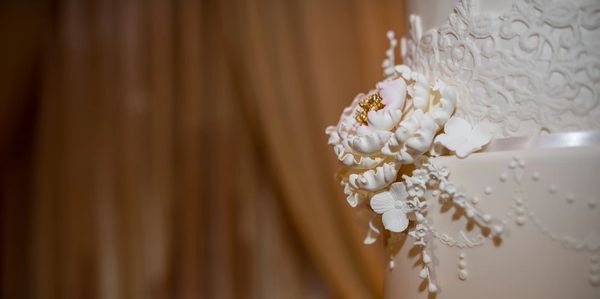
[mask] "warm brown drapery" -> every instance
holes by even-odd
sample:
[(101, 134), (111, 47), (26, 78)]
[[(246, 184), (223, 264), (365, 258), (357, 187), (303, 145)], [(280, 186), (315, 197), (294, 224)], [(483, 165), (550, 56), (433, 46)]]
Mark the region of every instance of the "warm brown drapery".
[(335, 158), (327, 146), (323, 128), (336, 122), (341, 109), (360, 91), (368, 90), (381, 76), (380, 64), (387, 46), (385, 31), (394, 28), (401, 34), (405, 21), (402, 1), (282, 0), (168, 1), (153, 0), (89, 1), (32, 1), (11, 1), (0, 5), (2, 54), (0, 124), (0, 190), (2, 209), (2, 296), (6, 298), (375, 298), (381, 296), (383, 261), (381, 246), (362, 247), (363, 228), (358, 226), (334, 178)]

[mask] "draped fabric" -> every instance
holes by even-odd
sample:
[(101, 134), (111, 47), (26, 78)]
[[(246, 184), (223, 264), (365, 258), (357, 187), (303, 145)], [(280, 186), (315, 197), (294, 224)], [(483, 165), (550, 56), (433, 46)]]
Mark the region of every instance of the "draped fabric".
[(333, 178), (337, 160), (326, 143), (325, 126), (336, 123), (340, 112), (358, 92), (369, 90), (382, 77), (380, 65), (387, 47), (385, 32), (392, 28), (401, 36), (405, 23), (402, 1), (232, 0), (182, 1), (141, 0), (99, 1), (27, 1), (0, 3), (1, 60), (0, 79), (0, 117), (1, 291), (6, 298), (381, 298), (385, 258), (381, 244), (363, 247), (364, 228), (357, 223), (355, 213), (346, 203), (341, 188)]

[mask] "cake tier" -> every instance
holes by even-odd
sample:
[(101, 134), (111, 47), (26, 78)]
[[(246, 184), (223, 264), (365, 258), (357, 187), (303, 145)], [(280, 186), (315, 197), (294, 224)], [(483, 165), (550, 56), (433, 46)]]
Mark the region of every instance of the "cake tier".
[(439, 166), (446, 166), (449, 170), (449, 181), (459, 186), (475, 206), (503, 222), (505, 231), (501, 238), (491, 238), (485, 230), (467, 221), (461, 211), (452, 206), (442, 205), (437, 199), (429, 199), (428, 220), (437, 230), (430, 246), (438, 288), (437, 294), (427, 293), (427, 284), (418, 277), (419, 271), (418, 251), (404, 233), (391, 238), (387, 247), (394, 256), (394, 268), (386, 271), (385, 298), (516, 298), (580, 298), (600, 298), (600, 180), (597, 173), (600, 168), (600, 146), (570, 148), (536, 149), (483, 153), (476, 153), (462, 160), (452, 156), (433, 158), (433, 162)]
[[(542, 132), (559, 132), (593, 130), (600, 128), (600, 2), (591, 0), (521, 0), (507, 1), (477, 1), (461, 0), (442, 25), (431, 30), (424, 31), (419, 17), (412, 15), (410, 36), (402, 42), (403, 61), (414, 70), (424, 73), (431, 80), (439, 79), (458, 88), (461, 94), (455, 115), (465, 118), (472, 124), (486, 122), (493, 125), (495, 137), (536, 135)], [(439, 22), (438, 6), (431, 6), (424, 17), (425, 26), (433, 26)], [(426, 5), (408, 5), (422, 14)], [(446, 11), (447, 4), (439, 6)]]

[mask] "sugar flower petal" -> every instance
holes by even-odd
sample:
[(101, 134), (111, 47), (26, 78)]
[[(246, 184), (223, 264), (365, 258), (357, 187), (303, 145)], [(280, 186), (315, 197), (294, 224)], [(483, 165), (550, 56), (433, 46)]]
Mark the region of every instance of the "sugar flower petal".
[(400, 232), (404, 231), (408, 227), (409, 221), (407, 215), (402, 210), (398, 209), (393, 209), (384, 213), (382, 217), (382, 221), (385, 228), (390, 231), (395, 232)]
[(472, 129), (471, 125), (464, 119), (459, 117), (451, 117), (446, 123), (444, 127), (445, 134), (449, 134), (459, 136), (465, 136), (470, 133)]
[(384, 130), (388, 131), (392, 129), (402, 118), (402, 114), (401, 110), (395, 109), (391, 110), (385, 109), (376, 111), (374, 110), (368, 112), (367, 116), (369, 125), (379, 130)]
[(397, 79), (389, 80), (385, 80), (378, 83), (376, 87), (380, 90), (380, 93), (382, 100), (386, 107), (386, 109), (401, 109), (404, 105), (406, 97), (407, 91), (407, 86), (404, 79), (399, 78)]
[(394, 196), (389, 192), (385, 191), (374, 195), (371, 199), (370, 203), (371, 207), (376, 213), (381, 214), (382, 214), (390, 210), (394, 209)]
[(408, 192), (407, 192), (405, 184), (402, 182), (396, 182), (398, 183), (393, 183), (390, 187), (390, 192), (396, 200), (404, 200), (408, 198)]
[(474, 129), (466, 120), (458, 117), (453, 117), (449, 119), (444, 128), (445, 133), (439, 135), (434, 142), (441, 144), (448, 149), (455, 152), (456, 156), (460, 158), (465, 158), (471, 153), (479, 150), (492, 139), (491, 127), (486, 123), (477, 124)]

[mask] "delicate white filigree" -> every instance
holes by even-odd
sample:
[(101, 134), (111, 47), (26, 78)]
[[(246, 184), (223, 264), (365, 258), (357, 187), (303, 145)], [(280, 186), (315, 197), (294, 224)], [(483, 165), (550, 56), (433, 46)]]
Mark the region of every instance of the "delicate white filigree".
[[(488, 239), (498, 236), (503, 233), (504, 229), (503, 225), (488, 214), (482, 213), (471, 204), (466, 198), (466, 194), (459, 192), (458, 188), (448, 180), (449, 171), (444, 167), (439, 167), (424, 158), (417, 161), (415, 170), (409, 175), (402, 176), (404, 183), (396, 183), (392, 185), (396, 190), (379, 198), (376, 194), (371, 201), (371, 205), (378, 213), (390, 211), (394, 200), (402, 200), (406, 198), (414, 199), (409, 206), (405, 200), (398, 206), (402, 215), (402, 221), (406, 219), (413, 219), (415, 223), (414, 227), (409, 227), (408, 235), (415, 239), (414, 245), (420, 247), (423, 266), (420, 272), (420, 278), (428, 280), (428, 292), (437, 292), (437, 287), (432, 276), (433, 271), (430, 254), (428, 252), (428, 243), (433, 238), (440, 238), (440, 234), (429, 224), (429, 220), (425, 217), (427, 202), (425, 191), (430, 190), (437, 193), (439, 201), (444, 204), (448, 203), (463, 211), (462, 215), (480, 226), (489, 228), (491, 232), (487, 238), (481, 237), (472, 241), (464, 235), (464, 242), (460, 243), (449, 239), (441, 239), (451, 246), (468, 247), (473, 247), (483, 244), (484, 239)], [(409, 225), (399, 227), (402, 232)], [(377, 200), (374, 206), (373, 199)], [(405, 218), (404, 214), (411, 217)]]
[(477, 14), (470, 0), (461, 0), (445, 24), (439, 28), (422, 33), (419, 16), (410, 16), (411, 29), (410, 36), (402, 41), (403, 62), (429, 79), (439, 79), (458, 88), (462, 99), (457, 108), (456, 115), (462, 117), (472, 124), (487, 122), (493, 125), (495, 137), (502, 137), (538, 134), (543, 131), (554, 132), (600, 129), (600, 20), (598, 16), (600, 1), (590, 1), (586, 3), (547, 0), (514, 0), (511, 10), (499, 15)]
[[(525, 224), (526, 219), (529, 219), (541, 233), (551, 240), (557, 242), (566, 249), (580, 251), (586, 251), (590, 253), (594, 253), (600, 250), (600, 234), (594, 230), (590, 231), (584, 238), (575, 238), (564, 233), (559, 233), (550, 229), (532, 210), (529, 204), (530, 200), (525, 183), (525, 179), (527, 177), (527, 165), (522, 158), (516, 156), (507, 164), (511, 174), (512, 182), (515, 186), (513, 199), (514, 203), (511, 207), (511, 212), (507, 216), (507, 220), (513, 218), (516, 224), (520, 226)], [(556, 186), (552, 185), (547, 192), (552, 194), (557, 192)], [(539, 173), (535, 172), (531, 176), (534, 181), (539, 178)]]

